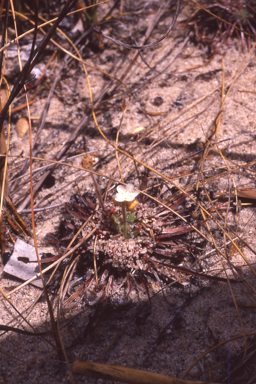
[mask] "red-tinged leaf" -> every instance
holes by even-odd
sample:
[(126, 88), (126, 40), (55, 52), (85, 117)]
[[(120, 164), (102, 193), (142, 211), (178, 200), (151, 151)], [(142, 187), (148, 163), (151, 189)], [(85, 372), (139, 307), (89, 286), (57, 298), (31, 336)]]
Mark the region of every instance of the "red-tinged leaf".
[(76, 210), (82, 214), (85, 214), (85, 209), (80, 206), (80, 205), (73, 203), (66, 203), (66, 206), (70, 208), (70, 209), (74, 208), (72, 209)]
[(159, 247), (167, 246), (172, 249), (173, 252), (183, 252), (188, 254), (189, 253), (188, 249), (183, 247), (184, 246), (178, 246), (175, 242), (166, 240), (168, 241), (163, 240), (165, 241), (156, 241), (156, 246), (161, 246)]
[(88, 196), (85, 196), (85, 199), (87, 203), (88, 203), (90, 208), (93, 210), (95, 210), (95, 205), (92, 201)]
[(147, 189), (148, 183), (148, 179), (147, 177), (143, 177), (140, 185), (140, 190), (143, 191)]
[(58, 260), (58, 259), (62, 257), (62, 255), (56, 255), (58, 256), (54, 256), (47, 258), (41, 259), (40, 261), (41, 265), (43, 263), (47, 263)]
[(75, 230), (75, 226), (71, 223), (67, 221), (63, 221), (61, 224), (65, 227), (71, 229), (73, 232)]
[[(224, 278), (210, 275), (194, 271), (184, 267), (173, 265), (175, 264), (168, 264), (163, 262), (159, 262), (159, 264), (178, 271), (186, 274), (189, 275), (197, 276), (198, 277), (212, 280), (217, 281), (226, 282), (228, 281), (227, 278)], [(229, 282), (236, 283), (243, 282), (233, 279), (229, 278)], [(148, 260), (154, 262), (149, 257)]]
[(163, 228), (162, 234), (155, 236), (156, 240), (158, 240), (162, 238), (170, 237), (180, 235), (185, 234), (189, 232), (194, 230), (192, 227), (188, 226), (180, 226), (176, 228)]
[(127, 272), (127, 280), (128, 290), (128, 295), (127, 293), (128, 297), (130, 293), (132, 288), (132, 280), (130, 274), (130, 272)]
[(81, 285), (69, 298), (63, 303), (63, 307), (65, 307), (69, 305), (72, 301), (76, 299), (83, 290), (83, 289), (89, 285), (94, 277), (95, 276), (91, 276), (88, 280)]
[(174, 201), (172, 205), (170, 204), (171, 205), (167, 205), (173, 210), (177, 207), (186, 199), (187, 195), (184, 194), (183, 196), (178, 199), (179, 200)]
[[(208, 210), (208, 212), (213, 212), (217, 210), (219, 211), (220, 210), (227, 210), (227, 207), (231, 204), (228, 201), (227, 202), (216, 205)], [(228, 208), (231, 209), (231, 207)]]
[(156, 256), (156, 257), (160, 255), (163, 259), (164, 258), (171, 260), (171, 261), (177, 263), (175, 264), (180, 263), (184, 260), (185, 254), (182, 255), (182, 253), (177, 253), (174, 251), (169, 250), (171, 249), (154, 249), (154, 253)]
[(85, 220), (86, 221), (88, 217), (87, 217), (82, 214), (80, 214), (71, 210), (70, 208), (73, 207), (73, 204), (66, 203), (66, 208), (67, 212), (71, 214), (73, 216), (82, 220)]

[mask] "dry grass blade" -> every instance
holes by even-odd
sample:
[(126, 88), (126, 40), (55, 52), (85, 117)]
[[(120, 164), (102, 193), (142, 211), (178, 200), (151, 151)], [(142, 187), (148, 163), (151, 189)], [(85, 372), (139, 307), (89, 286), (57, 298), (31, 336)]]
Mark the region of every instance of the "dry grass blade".
[[(107, 365), (96, 363), (75, 361), (73, 364), (73, 369), (74, 373), (87, 376), (90, 376), (107, 380), (112, 380), (132, 384), (156, 384), (154, 383), (163, 384), (203, 384), (202, 381), (179, 380), (179, 379), (166, 376), (160, 374), (152, 373), (146, 371), (142, 371), (129, 368)], [(215, 384), (217, 383), (211, 382), (211, 384)]]
[[(55, 1), (42, 0), (35, 9), (30, 2), (10, 2), (10, 12), (1, 7), (4, 37), (0, 50), (2, 65), (2, 88), (11, 89), (12, 112), (9, 117), (8, 134), (2, 129), (0, 139), (3, 228), (0, 232), (2, 247), (0, 321), (2, 351), (0, 380), (15, 384), (8, 373), (11, 364), (16, 382), (27, 382), (27, 377), (34, 377), (38, 382), (67, 381), (68, 370), (71, 382), (92, 384), (96, 379), (140, 383), (213, 383), (235, 380), (249, 384), (256, 371), (251, 361), (255, 351), (255, 243), (255, 111), (255, 46), (249, 33), (255, 25), (251, 15), (256, 15), (254, 0), (243, 5), (222, 0), (215, 4), (199, 3), (210, 12), (206, 13), (191, 1), (180, 10), (181, 1), (165, 2), (103, 1), (89, 0), (85, 2), (65, 1), (60, 5)], [(13, 262), (13, 244), (18, 239), (34, 245), (39, 267), (28, 280), (21, 283), (3, 271), (4, 264)], [(29, 121), (29, 132), (20, 137), (14, 128), (19, 119)], [(40, 275), (45, 289), (39, 292), (31, 284)], [(33, 260), (17, 255), (21, 270)], [(218, 28), (211, 32), (201, 15)], [(217, 19), (213, 15), (222, 9)]]
[[(3, 195), (5, 199), (6, 198), (8, 197), (9, 191), (8, 178), (7, 163), (6, 159), (7, 151), (6, 141), (4, 128), (4, 124), (2, 122), (2, 125), (0, 137), (0, 155), (2, 155), (0, 159), (0, 175), (1, 195)], [(1, 101), (0, 99), (0, 113), (2, 112), (2, 108)], [(2, 207), (2, 203), (1, 202), (1, 205)], [(2, 201), (2, 197), (1, 200)]]
[[(48, 33), (42, 41), (36, 50), (32, 48), (30, 57), (20, 74), (5, 106), (1, 112), (0, 124), (0, 128), (2, 132), (2, 125), (9, 107), (15, 98), (23, 87), (29, 75), (41, 56), (50, 40), (57, 27), (66, 15), (69, 8), (75, 4), (76, 0), (67, 0), (62, 10), (54, 24)], [(36, 38), (37, 26), (36, 26), (34, 35)]]

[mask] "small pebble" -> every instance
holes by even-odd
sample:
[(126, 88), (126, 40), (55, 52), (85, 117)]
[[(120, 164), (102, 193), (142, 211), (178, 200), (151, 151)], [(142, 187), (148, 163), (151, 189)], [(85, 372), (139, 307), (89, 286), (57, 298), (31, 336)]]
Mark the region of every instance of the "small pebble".
[(29, 124), (26, 118), (21, 118), (17, 121), (16, 125), (16, 129), (17, 133), (20, 138), (24, 137), (27, 132), (29, 128)]

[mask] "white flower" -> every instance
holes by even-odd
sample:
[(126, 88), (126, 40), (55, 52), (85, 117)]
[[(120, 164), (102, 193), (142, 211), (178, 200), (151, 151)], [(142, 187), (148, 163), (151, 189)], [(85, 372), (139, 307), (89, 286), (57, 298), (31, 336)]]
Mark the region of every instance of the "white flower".
[(140, 192), (141, 191), (134, 190), (134, 186), (131, 184), (127, 184), (126, 186), (120, 185), (117, 186), (117, 193), (115, 197), (115, 201), (118, 202), (130, 202), (134, 201), (137, 196)]

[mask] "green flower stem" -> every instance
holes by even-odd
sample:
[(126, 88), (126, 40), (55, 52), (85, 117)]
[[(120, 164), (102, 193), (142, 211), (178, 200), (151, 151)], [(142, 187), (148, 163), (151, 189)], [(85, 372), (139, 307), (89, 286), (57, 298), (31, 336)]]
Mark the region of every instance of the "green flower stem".
[(126, 205), (124, 201), (122, 204), (123, 223), (123, 225), (124, 237), (127, 238), (127, 224), (126, 209)]

